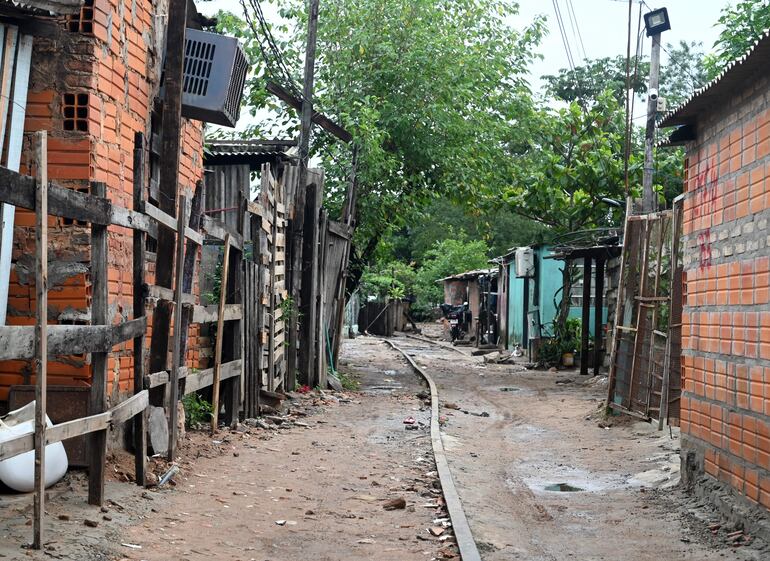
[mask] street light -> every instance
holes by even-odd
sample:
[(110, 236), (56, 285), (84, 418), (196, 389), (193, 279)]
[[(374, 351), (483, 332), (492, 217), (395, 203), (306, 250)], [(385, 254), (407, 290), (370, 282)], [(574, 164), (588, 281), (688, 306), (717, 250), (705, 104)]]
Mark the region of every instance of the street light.
[(645, 25), (648, 38), (658, 34), (664, 31), (671, 29), (670, 22), (668, 17), (667, 8), (662, 8), (660, 9), (654, 10), (644, 15)]
[(666, 8), (659, 8), (644, 15), (647, 36), (652, 38), (652, 44), (650, 62), (650, 73), (647, 104), (647, 118), (645, 136), (645, 155), (643, 175), (643, 188), (642, 209), (643, 213), (655, 212), (657, 208), (657, 202), (653, 187), (654, 156), (653, 149), (657, 110), (659, 98), (659, 80), (660, 64), (661, 32), (671, 29), (671, 27)]

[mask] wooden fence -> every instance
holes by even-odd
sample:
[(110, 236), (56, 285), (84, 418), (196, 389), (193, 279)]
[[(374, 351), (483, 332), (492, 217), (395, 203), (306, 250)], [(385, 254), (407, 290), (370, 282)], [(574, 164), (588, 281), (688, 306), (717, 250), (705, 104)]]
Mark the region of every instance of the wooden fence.
[[(260, 414), (260, 396), (266, 391), (273, 397), (295, 383), (287, 368), (293, 355), (310, 348), (314, 352), (309, 377), (325, 387), (328, 363), (334, 359), (344, 312), (344, 281), (350, 249), (352, 211), (346, 211), (347, 223), (330, 221), (317, 196), (305, 225), (314, 228), (319, 247), (309, 260), (312, 270), (288, 268), (288, 231), (296, 188), (296, 167), (286, 166), (279, 179), (269, 165), (262, 166), (259, 199), (252, 201), (246, 185), (235, 200), (236, 218), (224, 222), (206, 214), (202, 181), (191, 198), (180, 193), (174, 217), (149, 202), (146, 168), (147, 147), (142, 133), (135, 136), (133, 210), (109, 202), (104, 184), (94, 183), (89, 194), (49, 184), (46, 175), (46, 134), (39, 133), (37, 179), (0, 168), (0, 202), (35, 211), (37, 219), (36, 327), (0, 327), (0, 359), (36, 359), (36, 431), (0, 445), (0, 461), (34, 449), (41, 460), (36, 470), (34, 544), (43, 544), (43, 444), (89, 434), (89, 503), (103, 504), (108, 429), (133, 418), (136, 482), (144, 486), (146, 479), (148, 406), (152, 404), (166, 408), (169, 438), (166, 457), (174, 461), (178, 439), (177, 406), (180, 397), (212, 388), (212, 430), (217, 428), (222, 405), (227, 423), (233, 426), (241, 416), (250, 417)], [(90, 325), (46, 325), (47, 215), (58, 216), (91, 224), (91, 277), (94, 283)], [(46, 428), (46, 356), (91, 353), (92, 379), (88, 416)], [(122, 226), (133, 231), (133, 319), (112, 326), (108, 311), (107, 226)], [(107, 410), (107, 358), (114, 345), (133, 339), (134, 395)], [(193, 289), (200, 248), (215, 246), (222, 263), (218, 301), (209, 305), (197, 304)], [(187, 367), (185, 362), (189, 326), (210, 323), (214, 341), (211, 367), (200, 370)], [(172, 269), (171, 286), (148, 282), (147, 236), (157, 239), (162, 232), (174, 239), (173, 254), (156, 253), (156, 263)], [(307, 341), (299, 337), (298, 305), (289, 296), (288, 283), (293, 278), (310, 278), (301, 294), (314, 316), (313, 336)], [(162, 325), (168, 313), (172, 330), (161, 334), (154, 330), (148, 347), (148, 316), (152, 315), (152, 325)], [(289, 324), (297, 329), (292, 347)], [(322, 180), (313, 187), (322, 190)]]

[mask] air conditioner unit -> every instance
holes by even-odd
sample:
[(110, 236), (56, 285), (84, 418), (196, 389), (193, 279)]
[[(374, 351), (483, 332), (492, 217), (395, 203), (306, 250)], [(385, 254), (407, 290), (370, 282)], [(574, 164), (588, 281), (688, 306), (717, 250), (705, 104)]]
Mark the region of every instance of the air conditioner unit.
[(182, 105), (182, 116), (189, 118), (230, 127), (234, 127), (238, 119), (248, 67), (247, 61), (241, 46), (235, 38), (188, 28), (186, 31)]
[(516, 249), (515, 254), (515, 269), (516, 277), (521, 278), (529, 278), (534, 277), (535, 272), (534, 253), (533, 249), (529, 247), (521, 247)]

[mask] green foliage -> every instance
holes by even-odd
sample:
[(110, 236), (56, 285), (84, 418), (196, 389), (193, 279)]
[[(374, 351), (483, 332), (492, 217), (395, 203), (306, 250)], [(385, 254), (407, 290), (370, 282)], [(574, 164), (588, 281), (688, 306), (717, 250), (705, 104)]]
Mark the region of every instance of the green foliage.
[(338, 371), (335, 373), (339, 380), (345, 390), (354, 391), (358, 390), (360, 386), (360, 382), (350, 375), (341, 371)]
[[(528, 148), (510, 186), (504, 193), (512, 211), (547, 226), (554, 235), (564, 234), (578, 230), (618, 225), (622, 216), (619, 211), (603, 202), (604, 197), (620, 201), (625, 200), (624, 172), (622, 155), (624, 151), (624, 119), (618, 103), (611, 91), (607, 90), (598, 97), (590, 108), (584, 109), (574, 101), (567, 108), (556, 110), (546, 108), (536, 113), (537, 124), (530, 139)], [(638, 156), (632, 155), (631, 168), (634, 178), (631, 184), (640, 183), (641, 166)]]
[(413, 292), (416, 275), (412, 265), (399, 261), (389, 261), (370, 266), (361, 277), (360, 291), (364, 300), (375, 300), (384, 302), (390, 299), (401, 299)]
[[(379, 241), (384, 234), (407, 225), (424, 206), (439, 196), (458, 201), (473, 201), (485, 189), (500, 191), (508, 181), (513, 155), (526, 138), (531, 98), (525, 79), (527, 64), (536, 56), (533, 50), (545, 29), (541, 18), (522, 30), (512, 29), (508, 23), (517, 11), (517, 4), (509, 0), (338, 0), (322, 3), (319, 18), (315, 98), (320, 109), (352, 132), (359, 147), (357, 225), (353, 255), (353, 278), (373, 261)], [(349, 148), (322, 132), (313, 138), (313, 150), (326, 172), (327, 206), (340, 209), (349, 172)], [(305, 2), (298, 0), (275, 0), (284, 18), (286, 41), (278, 41), (292, 72), (297, 76), (305, 29)], [(249, 48), (252, 69), (248, 102), (253, 111), (273, 103), (262, 94), (268, 73), (258, 49)], [(283, 111), (280, 118), (260, 128), (274, 135), (294, 135), (297, 123), (293, 114)], [(222, 27), (243, 31), (243, 25), (231, 18)]]
[(213, 412), (211, 403), (194, 393), (186, 395), (182, 398), (182, 402), (185, 413), (185, 423), (187, 428), (196, 429), (208, 422)]
[(661, 96), (665, 97), (670, 108), (676, 107), (708, 81), (705, 57), (702, 48), (702, 43), (680, 41), (678, 45), (666, 44), (666, 50), (668, 57), (667, 63), (661, 68), (660, 83)]
[(460, 235), (453, 239), (447, 239), (436, 243), (433, 248), (426, 252), (421, 268), (417, 271), (414, 290), (417, 301), (413, 307), (417, 312), (426, 311), (433, 308), (444, 301), (443, 283), (437, 282), (441, 278), (471, 270), (489, 268), (489, 248), (483, 240), (468, 240), (465, 235)]
[(213, 274), (208, 274), (208, 279), (211, 283), (211, 290), (201, 295), (201, 297), (211, 305), (219, 303), (221, 295), (222, 285), (223, 261), (218, 261), (215, 267)]
[(766, 0), (742, 0), (733, 5), (726, 6), (722, 11), (717, 24), (723, 28), (714, 46), (715, 52), (707, 56), (705, 62), (705, 69), (709, 79), (713, 79), (731, 62), (746, 53), (770, 26), (770, 2)]
[[(623, 105), (626, 94), (626, 58), (623, 54), (614, 57), (586, 60), (583, 65), (570, 69), (561, 69), (557, 75), (547, 75), (542, 78), (547, 82), (546, 89), (549, 95), (566, 102), (577, 102), (582, 106), (589, 106), (599, 100), (605, 91), (609, 90), (619, 105)], [(647, 90), (647, 77), (649, 73), (649, 62), (632, 57), (630, 64), (631, 87), (637, 94), (644, 94)]]

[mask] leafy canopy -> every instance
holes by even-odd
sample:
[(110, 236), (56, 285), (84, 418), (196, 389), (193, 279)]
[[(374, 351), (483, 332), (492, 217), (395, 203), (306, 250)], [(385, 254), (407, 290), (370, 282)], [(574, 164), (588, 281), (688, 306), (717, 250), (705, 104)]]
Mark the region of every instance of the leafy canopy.
[(749, 49), (763, 34), (770, 26), (770, 0), (741, 0), (733, 6), (729, 5), (722, 10), (717, 24), (723, 28), (714, 46), (715, 52), (706, 57), (705, 64), (707, 74), (709, 79), (715, 78), (730, 62), (746, 53)]

